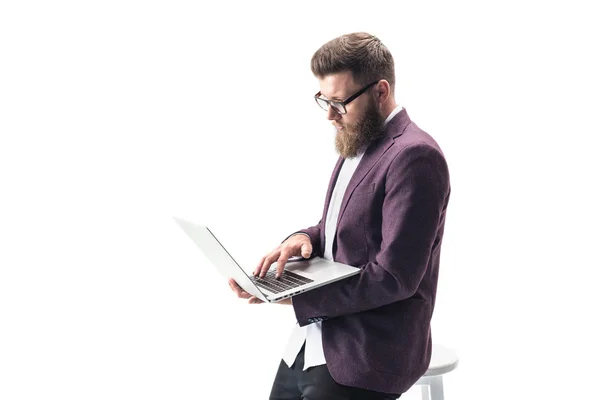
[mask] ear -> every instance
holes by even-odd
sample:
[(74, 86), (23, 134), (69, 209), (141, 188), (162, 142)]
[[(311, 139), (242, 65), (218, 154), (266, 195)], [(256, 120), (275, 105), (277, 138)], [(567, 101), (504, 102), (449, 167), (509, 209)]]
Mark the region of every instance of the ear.
[(388, 81), (384, 79), (381, 79), (375, 86), (374, 92), (376, 102), (380, 104), (382, 104), (386, 102), (390, 96), (391, 94), (391, 89), (390, 85)]

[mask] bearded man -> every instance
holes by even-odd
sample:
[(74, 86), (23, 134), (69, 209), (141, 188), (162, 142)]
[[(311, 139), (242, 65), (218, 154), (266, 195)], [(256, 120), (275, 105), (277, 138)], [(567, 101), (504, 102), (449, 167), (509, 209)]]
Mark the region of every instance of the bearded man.
[[(359, 274), (282, 301), (293, 306), (297, 321), (275, 378), (270, 396), (272, 400), (295, 399), (396, 399), (416, 382), (428, 368), (432, 346), (430, 323), (435, 302), (442, 240), (450, 189), (448, 168), (443, 154), (435, 140), (411, 121), (405, 109), (397, 104), (394, 97), (395, 72), (393, 56), (377, 37), (366, 33), (353, 33), (330, 40), (312, 56), (311, 67), (321, 89), (314, 98), (337, 130), (335, 144), (340, 157), (333, 171), (321, 220), (317, 225), (296, 232), (260, 260), (254, 274), (263, 278), (273, 263), (277, 263), (277, 276), (281, 274), (288, 259), (293, 256), (311, 257), (318, 256), (359, 267)], [(229, 284), (238, 296), (252, 303), (260, 303), (230, 279)]]

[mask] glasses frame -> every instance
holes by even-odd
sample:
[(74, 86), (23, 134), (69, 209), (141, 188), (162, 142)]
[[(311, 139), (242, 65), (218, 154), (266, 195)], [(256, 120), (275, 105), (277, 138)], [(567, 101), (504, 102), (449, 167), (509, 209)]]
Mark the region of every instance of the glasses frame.
[[(348, 104), (354, 100), (367, 91), (371, 87), (379, 82), (379, 80), (369, 84), (361, 89), (360, 90), (343, 101), (334, 101), (321, 97), (321, 90), (313, 97), (321, 109), (328, 112), (331, 107), (337, 114), (343, 115), (347, 113), (346, 106)], [(326, 110), (322, 105), (321, 105), (320, 101), (326, 102), (328, 106)], [(339, 105), (344, 112), (341, 112), (334, 106), (331, 105), (334, 104)]]

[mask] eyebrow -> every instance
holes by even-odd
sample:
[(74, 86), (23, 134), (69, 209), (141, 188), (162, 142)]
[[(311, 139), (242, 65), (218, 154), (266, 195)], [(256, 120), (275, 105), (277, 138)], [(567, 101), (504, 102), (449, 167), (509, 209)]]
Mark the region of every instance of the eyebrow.
[(324, 95), (323, 93), (319, 92), (321, 96), (328, 100), (338, 102), (342, 102), (346, 99), (335, 96), (334, 96), (330, 98)]

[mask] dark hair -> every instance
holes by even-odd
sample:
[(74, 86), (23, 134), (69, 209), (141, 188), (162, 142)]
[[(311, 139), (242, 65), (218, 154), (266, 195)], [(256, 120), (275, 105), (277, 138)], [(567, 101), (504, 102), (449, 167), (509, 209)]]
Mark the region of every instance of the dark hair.
[(387, 47), (376, 37), (368, 33), (360, 32), (347, 34), (334, 39), (325, 44), (315, 52), (311, 60), (311, 69), (314, 75), (319, 78), (341, 72), (350, 71), (355, 81), (362, 85), (383, 79), (387, 80), (393, 92), (395, 81), (395, 73), (393, 57)]

